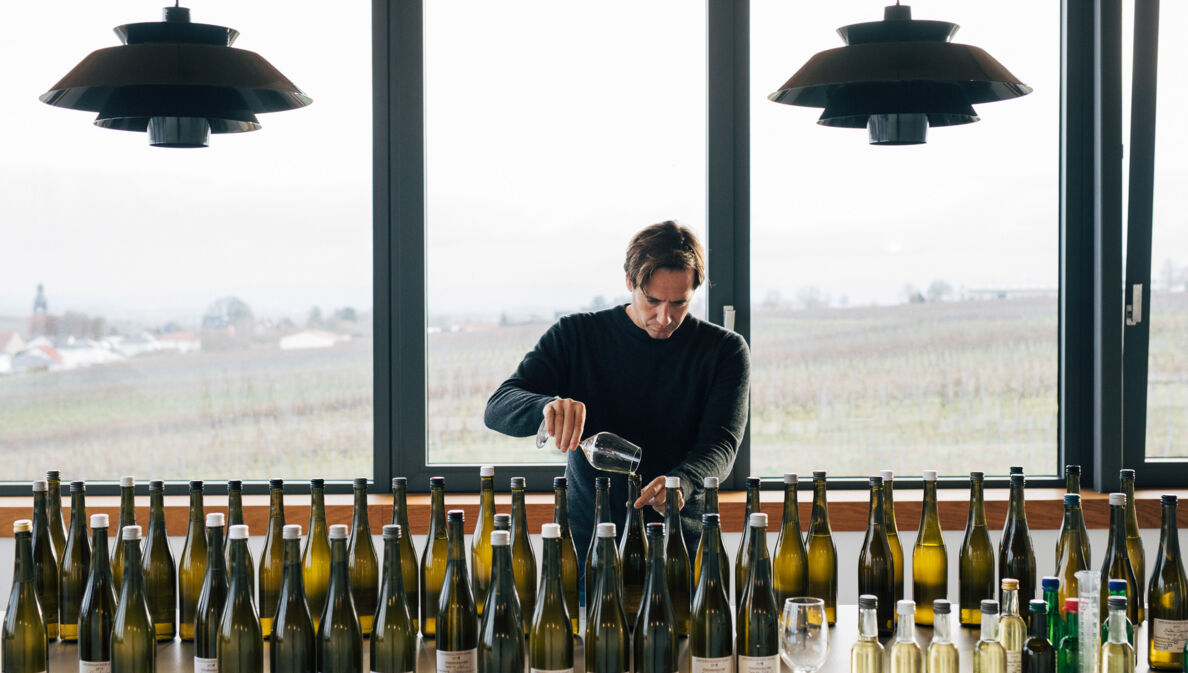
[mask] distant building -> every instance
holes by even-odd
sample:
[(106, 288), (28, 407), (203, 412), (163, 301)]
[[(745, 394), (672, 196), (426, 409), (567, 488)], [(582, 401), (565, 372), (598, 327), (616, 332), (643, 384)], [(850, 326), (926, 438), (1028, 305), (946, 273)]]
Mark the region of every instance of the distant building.
[(183, 331), (177, 331), (164, 334), (157, 335), (156, 339), (159, 349), (163, 351), (172, 351), (180, 353), (187, 353), (201, 351), (201, 340), (199, 336), (191, 332)]
[(24, 340), (19, 333), (14, 330), (0, 331), (0, 353), (6, 354), (10, 356), (24, 349), (26, 345)]
[(279, 342), (279, 347), (283, 350), (298, 350), (322, 348), (328, 348), (340, 342), (349, 341), (349, 336), (316, 329), (307, 329), (282, 337)]
[(11, 371), (15, 373), (21, 373), (32, 370), (43, 370), (60, 368), (63, 362), (62, 358), (55, 348), (47, 343), (37, 343), (44, 340), (43, 337), (30, 342), (30, 347), (14, 355), (11, 361)]

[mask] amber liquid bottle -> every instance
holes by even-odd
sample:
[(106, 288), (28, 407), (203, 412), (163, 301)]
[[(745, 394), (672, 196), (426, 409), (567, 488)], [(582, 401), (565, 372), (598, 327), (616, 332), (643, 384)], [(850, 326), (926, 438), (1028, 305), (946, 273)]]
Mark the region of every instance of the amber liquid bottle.
[(425, 547), (420, 560), (420, 588), (419, 592), (420, 612), (419, 624), (423, 638), (434, 638), (436, 634), (438, 604), (444, 580), (448, 554), (446, 513), (444, 503), (444, 477), (430, 477), (431, 508), (428, 534)]
[[(883, 479), (885, 529), (886, 529), (894, 561), (895, 581), (895, 601), (904, 600), (905, 573), (905, 559), (902, 545), (899, 537), (894, 505), (893, 490), (893, 470), (881, 470), (880, 475)], [(919, 611), (922, 606), (917, 598), (917, 623), (919, 623)], [(927, 609), (931, 611), (931, 602), (927, 602)]]
[(959, 554), (959, 594), (960, 622), (963, 627), (979, 627), (981, 618), (980, 605), (982, 600), (991, 599), (995, 596), (995, 553), (987, 530), (983, 491), (984, 477), (982, 472), (970, 472), (970, 499), (965, 534)]
[(302, 548), (302, 579), (314, 628), (316, 632), (324, 604), (329, 582), (330, 560), (330, 550), (324, 500), (324, 480), (319, 478), (310, 479), (311, 493), (311, 506), (308, 532)]
[(173, 640), (177, 633), (177, 577), (176, 566), (168, 542), (163, 502), (164, 481), (152, 480), (149, 487), (150, 502), (149, 527), (143, 543), (142, 570), (142, 581), (149, 612), (152, 619), (158, 641)]
[(641, 487), (640, 475), (633, 474), (628, 476), (628, 499), (624, 524), (619, 547), (619, 553), (622, 566), (623, 604), (627, 619), (629, 631), (634, 628), (634, 618), (638, 611), (642, 599), (648, 566), (648, 547), (645, 535), (643, 513), (642, 509), (636, 509), (632, 504), (639, 498)]
[(485, 600), (491, 580), (493, 553), (490, 534), (494, 531), (495, 499), (494, 480), (495, 467), (491, 465), (485, 465), (480, 468), (479, 510), (471, 542), (470, 559), (471, 579), (477, 614), (481, 620), (483, 613)]
[(372, 537), (367, 508), (367, 478), (355, 478), (353, 484), (354, 499), (353, 518), (347, 549), (347, 556), (350, 588), (362, 634), (366, 637), (370, 635), (378, 601), (379, 579), (379, 562)]
[(32, 553), (34, 566), (33, 572), (38, 601), (43, 613), (47, 638), (52, 641), (59, 637), (59, 611), (58, 607), (59, 593), (58, 558), (49, 530), (48, 501), (47, 495), (48, 485), (44, 480), (33, 481)]
[[(703, 514), (720, 514), (719, 505), (719, 492), (720, 480), (716, 477), (705, 477), (703, 481), (704, 491), (704, 507)], [(719, 553), (718, 557), (722, 578), (722, 584), (729, 596), (731, 575), (728, 557), (725, 547), (719, 535), (718, 541)], [(694, 588), (698, 585), (706, 540), (703, 532), (694, 554), (692, 579)]]
[(65, 546), (59, 561), (59, 619), (61, 640), (65, 642), (73, 642), (77, 640), (77, 635), (79, 612), (89, 572), (91, 554), (85, 507), (85, 484), (81, 481), (72, 481), (70, 485), (71, 503), (70, 519), (71, 524)]
[(894, 626), (894, 560), (885, 525), (883, 478), (873, 475), (869, 478), (870, 490), (870, 501), (868, 513), (868, 525), (858, 560), (858, 591), (860, 595), (874, 595), (878, 601), (878, 631), (881, 636), (891, 636)]
[[(741, 592), (745, 582), (749, 566), (749, 558), (747, 552), (750, 546), (750, 538), (752, 534), (748, 525), (750, 514), (760, 512), (761, 507), (760, 498), (760, 488), (761, 482), (758, 477), (746, 477), (746, 504), (741, 538), (739, 547), (736, 554), (734, 575), (735, 601), (736, 605), (741, 596)], [(730, 597), (730, 582), (724, 582), (723, 587)], [(719, 557), (720, 564), (725, 563), (725, 557)]]
[(393, 507), (392, 524), (400, 526), (402, 534), (399, 539), (399, 549), (401, 557), (400, 565), (411, 618), (415, 631), (419, 625), (419, 565), (412, 539), (412, 530), (408, 523), (407, 492), (407, 482), (405, 477), (396, 477), (392, 479)]
[(831, 534), (826, 496), (826, 471), (813, 471), (814, 498), (806, 545), (808, 560), (808, 595), (823, 599), (828, 623), (832, 625), (836, 622), (837, 602), (837, 550)]
[(203, 497), (203, 482), (199, 480), (190, 481), (190, 497), (189, 522), (178, 569), (179, 621), (179, 630), (182, 641), (190, 641), (194, 639), (196, 608), (206, 573), (207, 552), (206, 543), (205, 517)]
[(939, 520), (937, 500), (937, 472), (926, 469), (923, 473), (924, 495), (921, 518), (912, 558), (913, 599), (918, 605), (915, 615), (917, 625), (933, 625), (933, 605), (936, 600), (945, 599), (948, 593), (948, 576), (947, 553)]
[(554, 488), (554, 517), (553, 522), (559, 526), (560, 551), (559, 561), (562, 585), (567, 615), (571, 619), (573, 634), (578, 636), (581, 617), (578, 563), (578, 558), (570, 527), (568, 510), (567, 481), (566, 477), (555, 477), (553, 482)]
[(778, 606), (783, 606), (785, 599), (804, 595), (807, 589), (807, 554), (804, 544), (801, 530), (797, 495), (798, 475), (789, 473), (784, 475), (785, 488), (781, 528), (776, 543), (773, 562), (773, 584)]
[(1182, 669), (1183, 652), (1188, 634), (1188, 580), (1185, 575), (1178, 539), (1177, 496), (1166, 494), (1161, 496), (1161, 526), (1159, 548), (1153, 559), (1151, 578), (1148, 591), (1147, 611), (1148, 623), (1148, 661), (1152, 669), (1178, 671)]
[(268, 524), (258, 570), (259, 603), (259, 621), (264, 640), (271, 638), (273, 619), (277, 608), (284, 571), (284, 552), (283, 529), (285, 524), (282, 479), (270, 479), (269, 486), (270, 503)]
[(130, 525), (136, 525), (135, 502), (135, 496), (134, 491), (135, 481), (133, 476), (125, 476), (120, 478), (120, 509), (118, 526), (112, 546), (111, 567), (115, 587), (122, 587), (123, 562), (124, 556), (124, 541), (121, 534), (124, 527)]

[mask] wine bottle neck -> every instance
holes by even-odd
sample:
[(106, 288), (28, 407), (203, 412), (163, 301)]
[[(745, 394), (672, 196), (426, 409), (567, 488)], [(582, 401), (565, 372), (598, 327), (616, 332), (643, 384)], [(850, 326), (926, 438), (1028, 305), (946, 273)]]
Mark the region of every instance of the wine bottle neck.
[[(398, 487), (393, 492), (393, 523), (401, 526), (404, 531), (408, 531), (408, 520), (406, 491), (404, 487)], [(405, 535), (409, 534), (405, 532)]]
[(352, 531), (370, 531), (369, 519), (367, 508), (367, 492), (365, 488), (356, 487), (354, 490), (354, 506), (352, 527)]
[(213, 568), (220, 574), (225, 575), (226, 571), (222, 549), (223, 545), (223, 528), (218, 526), (207, 527), (207, 571), (209, 574)]
[(527, 525), (525, 499), (525, 493), (523, 489), (512, 489), (511, 506), (512, 519), (511, 523), (513, 536), (522, 535), (527, 538)]
[(196, 531), (201, 531), (205, 521), (203, 491), (198, 489), (192, 489), (190, 492), (189, 517), (190, 525)]
[(446, 525), (446, 517), (444, 501), (444, 488), (433, 486), (431, 489), (431, 529), (435, 530), (439, 536), (444, 532)]
[(92, 528), (91, 571), (92, 575), (100, 575), (105, 572), (110, 574), (110, 568), (108, 550), (108, 536), (106, 528)]
[(797, 486), (794, 482), (785, 484), (784, 500), (782, 516), (782, 528), (798, 527), (799, 522), (798, 501)]
[(996, 613), (989, 613), (983, 612), (981, 616), (981, 629), (980, 640), (987, 641), (998, 641), (998, 635), (999, 615)]
[(46, 493), (42, 491), (35, 491), (33, 494), (33, 510), (32, 523), (34, 531), (38, 532), (48, 526), (47, 499)]
[(124, 545), (125, 553), (122, 574), (121, 596), (126, 596), (135, 591), (142, 590), (142, 570), (141, 560), (142, 554), (139, 541), (125, 541), (134, 543)]
[(81, 532), (86, 530), (87, 525), (85, 505), (85, 493), (81, 492), (71, 493), (71, 530), (78, 530), (80, 535), (85, 535)]
[(909, 615), (899, 614), (896, 629), (896, 634), (895, 638), (897, 642), (914, 642), (915, 638), (915, 629), (913, 616)]
[(1179, 558), (1178, 528), (1177, 515), (1177, 504), (1163, 504), (1161, 518), (1161, 538), (1160, 542), (1164, 558)]
[(31, 532), (19, 532), (15, 534), (15, 551), (14, 555), (17, 581), (23, 583), (33, 583), (35, 578), (34, 571), (34, 566), (32, 560), (32, 537)]
[(609, 489), (604, 487), (600, 487), (596, 489), (595, 498), (595, 524), (600, 523), (610, 523), (609, 500)]
[[(719, 565), (720, 529), (719, 525), (703, 525), (702, 560), (701, 574), (699, 580), (699, 588), (720, 575)], [(652, 546), (659, 547), (663, 545), (649, 545), (649, 557), (652, 553)], [(659, 553), (663, 554), (662, 548)]]
[(984, 502), (984, 486), (981, 480), (976, 480), (971, 483), (971, 492), (969, 510), (969, 522), (976, 527), (986, 527), (986, 520)]
[(1117, 644), (1124, 643), (1128, 643), (1127, 624), (1126, 610), (1112, 608), (1109, 610), (1108, 625), (1108, 642)]
[(859, 610), (859, 636), (861, 640), (872, 641), (877, 641), (878, 637), (878, 620), (877, 609), (873, 608), (864, 608)]
[(1003, 616), (1019, 614), (1018, 595), (1018, 590), (1014, 589), (1004, 589), (1002, 592), (1002, 604), (1001, 613)]
[(315, 487), (311, 489), (311, 503), (310, 528), (312, 532), (313, 523), (325, 523), (324, 489)]
[(567, 488), (556, 488), (554, 491), (554, 513), (553, 522), (561, 526), (561, 530), (563, 535), (569, 530), (569, 521), (567, 495)]
[(120, 504), (120, 519), (119, 524), (120, 528), (127, 525), (135, 525), (135, 499), (133, 487), (121, 487)]
[(1126, 538), (1126, 530), (1125, 505), (1110, 505), (1110, 524), (1108, 544), (1115, 555), (1127, 555)]
[[(719, 492), (717, 488), (707, 488), (704, 493), (704, 513), (719, 513)], [(635, 498), (638, 498), (638, 493), (636, 493)]]
[(682, 526), (680, 516), (679, 499), (680, 497), (678, 488), (666, 488), (665, 516), (664, 521), (666, 534), (671, 535), (675, 534), (679, 535), (682, 534)]
[(241, 491), (231, 491), (228, 496), (228, 516), (227, 525), (239, 525), (243, 524), (242, 502), (242, 495)]
[(947, 644), (952, 643), (952, 626), (951, 615), (948, 613), (934, 613), (934, 629), (933, 642), (941, 644)]
[(464, 536), (462, 528), (462, 522), (458, 521), (449, 521), (447, 529), (447, 564), (462, 563), (465, 570), (465, 560), (464, 540)]

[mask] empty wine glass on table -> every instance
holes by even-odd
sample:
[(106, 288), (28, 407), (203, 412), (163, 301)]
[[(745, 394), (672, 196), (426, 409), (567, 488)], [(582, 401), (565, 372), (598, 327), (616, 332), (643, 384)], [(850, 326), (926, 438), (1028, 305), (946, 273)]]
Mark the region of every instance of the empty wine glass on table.
[[(599, 470), (627, 474), (633, 474), (637, 472), (642, 454), (641, 448), (633, 443), (611, 432), (599, 432), (579, 442), (579, 447), (592, 467)], [(549, 439), (546, 419), (541, 422), (536, 435), (536, 448), (544, 448)]]
[(780, 621), (780, 654), (784, 663), (796, 673), (814, 673), (824, 665), (829, 651), (829, 628), (823, 599), (802, 596), (786, 599)]

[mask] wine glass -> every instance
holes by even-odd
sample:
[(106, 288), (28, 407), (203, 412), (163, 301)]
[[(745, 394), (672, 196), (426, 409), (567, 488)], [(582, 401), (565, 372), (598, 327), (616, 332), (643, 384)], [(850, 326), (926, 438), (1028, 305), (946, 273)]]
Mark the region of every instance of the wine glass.
[(813, 673), (823, 666), (827, 658), (829, 647), (829, 629), (823, 599), (804, 596), (786, 599), (780, 621), (780, 655), (785, 664), (797, 673)]
[[(599, 470), (627, 474), (636, 474), (642, 455), (642, 448), (629, 441), (611, 432), (599, 432), (579, 442), (579, 447), (592, 467)], [(536, 435), (536, 448), (543, 448), (549, 439), (546, 419), (541, 424)]]

